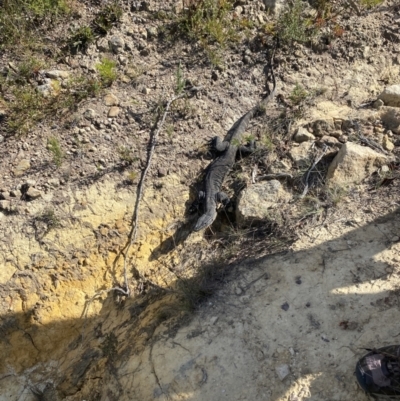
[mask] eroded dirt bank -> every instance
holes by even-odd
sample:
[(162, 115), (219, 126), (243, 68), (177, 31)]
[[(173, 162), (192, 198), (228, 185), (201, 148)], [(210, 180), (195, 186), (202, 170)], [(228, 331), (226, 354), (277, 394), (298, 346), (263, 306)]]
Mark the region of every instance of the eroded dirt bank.
[[(38, 352), (38, 363), (28, 369), (13, 370), (16, 360), (8, 360), (8, 371), (4, 371), (0, 382), (2, 399), (34, 400), (28, 385), (53, 382), (68, 400), (122, 400), (143, 399), (188, 400), (223, 399), (246, 400), (363, 400), (368, 398), (357, 388), (353, 373), (356, 360), (369, 348), (395, 343), (399, 332), (397, 323), (399, 312), (398, 290), (400, 281), (399, 232), (399, 211), (393, 204), (391, 212), (379, 218), (367, 218), (359, 213), (318, 226), (295, 242), (289, 251), (247, 262), (233, 268), (219, 291), (196, 313), (185, 318), (185, 324), (169, 318), (177, 313), (173, 293), (152, 299), (128, 299), (124, 305), (116, 306), (112, 296), (97, 304), (96, 313), (84, 318), (66, 319), (44, 324), (37, 331), (47, 335), (47, 343), (35, 343), (35, 335), (20, 332), (20, 338), (12, 345), (15, 350), (31, 341), (32, 349), (27, 353)], [(75, 331), (74, 341), (53, 343), (54, 331)], [(48, 344), (61, 352), (51, 359)], [(278, 369), (285, 377), (282, 381), (278, 375)]]

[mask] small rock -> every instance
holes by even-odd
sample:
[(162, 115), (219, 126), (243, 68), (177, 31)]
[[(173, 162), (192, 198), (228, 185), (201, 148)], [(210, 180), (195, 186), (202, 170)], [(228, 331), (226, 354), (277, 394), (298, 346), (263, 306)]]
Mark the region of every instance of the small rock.
[(253, 225), (266, 220), (272, 220), (276, 213), (270, 213), (280, 207), (291, 199), (291, 194), (284, 189), (281, 183), (277, 180), (270, 180), (252, 185), (244, 189), (240, 194), (237, 201), (236, 212), (237, 221), (240, 226)]
[(141, 56), (146, 57), (150, 55), (150, 49), (148, 48), (146, 48), (142, 50), (141, 49), (140, 54)]
[(273, 12), (277, 14), (281, 12), (281, 10), (283, 10), (286, 5), (286, 1), (284, 0), (263, 0), (265, 7)]
[(0, 135), (0, 143), (1, 143), (5, 140), (4, 136)]
[(11, 201), (7, 200), (0, 200), (0, 210), (9, 211), (10, 211), (11, 205)]
[(20, 198), (22, 195), (21, 191), (17, 189), (18, 190), (11, 190), (10, 192), (10, 196), (16, 198)]
[(52, 79), (66, 79), (70, 77), (70, 73), (68, 71), (58, 70), (52, 70), (45, 73), (46, 76)]
[(177, 1), (176, 1), (173, 8), (175, 13), (178, 14), (182, 12), (184, 8), (184, 5), (183, 0), (179, 0)]
[(120, 112), (120, 108), (116, 106), (114, 106), (110, 108), (108, 113), (108, 117), (110, 118), (114, 118), (118, 116)]
[(263, 24), (264, 22), (264, 17), (262, 13), (258, 13), (260, 14), (257, 14), (257, 19), (260, 24)]
[(378, 97), (378, 99), (380, 99), (388, 106), (399, 107), (400, 105), (400, 85), (398, 84), (396, 85), (392, 85), (384, 89), (384, 90)]
[(359, 183), (374, 172), (378, 170), (379, 166), (383, 164), (387, 160), (386, 156), (371, 149), (351, 142), (346, 142), (341, 148), (328, 168), (327, 176), (328, 184), (332, 184), (344, 187), (350, 184)]
[(390, 140), (387, 134), (383, 136), (382, 144), (383, 148), (388, 151), (393, 151), (395, 146)]
[(30, 161), (26, 159), (22, 159), (14, 169), (14, 175), (17, 177), (21, 176), (31, 167), (30, 165)]
[(151, 90), (148, 88), (146, 87), (142, 89), (142, 93), (146, 95), (150, 94)]
[(100, 228), (99, 231), (102, 236), (107, 236), (109, 231), (108, 228), (107, 228), (103, 226), (103, 227)]
[(119, 101), (118, 97), (111, 93), (104, 96), (103, 100), (106, 106), (117, 106), (119, 105)]
[(60, 180), (57, 178), (52, 178), (47, 181), (49, 185), (53, 187), (57, 187), (60, 186)]
[(158, 171), (158, 177), (165, 177), (168, 173), (166, 169), (164, 168), (159, 168)]
[(30, 187), (25, 194), (27, 196), (28, 200), (33, 200), (37, 199), (42, 196), (41, 192), (37, 189), (36, 188)]
[(381, 173), (385, 174), (389, 172), (390, 170), (389, 166), (385, 165), (383, 165), (380, 170)]
[(242, 290), (240, 287), (236, 287), (235, 290), (235, 294), (237, 295), (241, 295), (243, 291)]
[(156, 27), (150, 27), (148, 28), (147, 29), (147, 38), (151, 40), (152, 39), (156, 38), (158, 35), (158, 31)]
[(373, 103), (373, 108), (378, 109), (380, 109), (383, 105), (384, 107), (384, 103), (383, 100), (379, 99), (377, 100)]
[(342, 136), (342, 131), (340, 130), (335, 130), (337, 131), (333, 131), (330, 133), (330, 137), (331, 136), (335, 138), (338, 138)]
[(292, 149), (290, 149), (289, 154), (292, 159), (294, 163), (297, 167), (305, 167), (309, 165), (310, 163), (310, 153), (312, 145), (312, 143), (308, 142), (302, 142), (304, 143), (300, 143), (300, 145), (296, 147), (292, 147)]
[(36, 89), (38, 92), (42, 94), (42, 96), (46, 98), (52, 95), (53, 91), (53, 88), (51, 83), (45, 83), (47, 84), (39, 85), (36, 88)]
[(320, 137), (321, 137), (325, 135), (330, 135), (330, 132), (334, 130), (335, 128), (333, 119), (328, 119), (324, 120), (315, 120), (312, 126), (314, 135)]
[(97, 117), (97, 112), (96, 114), (95, 110), (91, 109), (87, 109), (84, 113), (84, 117), (90, 120), (91, 120)]
[(285, 311), (288, 311), (290, 307), (288, 303), (286, 301), (285, 303), (281, 305), (281, 309)]
[(305, 128), (303, 127), (299, 127), (295, 135), (294, 136), (294, 140), (298, 143), (306, 142), (307, 141), (311, 141), (315, 140), (315, 136), (311, 133)]
[(391, 238), (391, 242), (399, 242), (400, 241), (400, 237), (398, 236), (394, 236)]
[(319, 137), (318, 143), (321, 144), (325, 144), (329, 146), (332, 146), (340, 144), (339, 140), (332, 136), (329, 136), (325, 135), (320, 138)]
[(100, 38), (97, 43), (97, 47), (100, 52), (108, 52), (110, 48), (108, 40), (105, 38)]
[(290, 373), (290, 369), (288, 365), (287, 364), (283, 364), (276, 367), (275, 370), (280, 380), (283, 381)]
[(213, 325), (217, 322), (219, 318), (218, 316), (215, 316), (210, 319), (210, 324)]
[(123, 50), (125, 46), (125, 42), (123, 38), (121, 36), (115, 35), (109, 39), (109, 45), (114, 53), (119, 53)]
[(234, 10), (236, 15), (238, 16), (242, 14), (243, 12), (243, 7), (241, 6), (236, 6)]

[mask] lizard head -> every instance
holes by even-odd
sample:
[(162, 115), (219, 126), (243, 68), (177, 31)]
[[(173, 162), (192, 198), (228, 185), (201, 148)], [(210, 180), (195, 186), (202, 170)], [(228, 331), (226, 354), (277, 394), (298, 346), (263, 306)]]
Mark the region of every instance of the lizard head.
[(201, 216), (198, 220), (193, 230), (195, 231), (199, 231), (206, 228), (212, 224), (217, 216), (217, 213), (215, 209), (214, 211), (210, 213), (206, 213)]

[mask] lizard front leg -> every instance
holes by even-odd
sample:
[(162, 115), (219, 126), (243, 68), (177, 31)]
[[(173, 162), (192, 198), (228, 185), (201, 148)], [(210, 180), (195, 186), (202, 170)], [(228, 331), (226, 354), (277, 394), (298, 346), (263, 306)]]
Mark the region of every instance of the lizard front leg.
[(218, 138), (217, 136), (212, 139), (211, 144), (212, 150), (216, 151), (217, 152), (223, 152), (228, 148), (230, 144), (228, 141), (223, 141), (219, 136)]

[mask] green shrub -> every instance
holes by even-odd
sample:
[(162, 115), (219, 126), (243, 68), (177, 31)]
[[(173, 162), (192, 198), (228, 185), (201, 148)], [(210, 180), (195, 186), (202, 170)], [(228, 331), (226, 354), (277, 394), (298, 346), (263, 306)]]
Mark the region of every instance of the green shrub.
[(73, 32), (68, 41), (68, 46), (71, 51), (76, 52), (80, 50), (86, 50), (89, 45), (95, 40), (95, 36), (90, 26), (82, 26)]
[(97, 71), (99, 72), (100, 78), (104, 86), (110, 86), (117, 78), (116, 66), (116, 62), (112, 60), (107, 58), (103, 58), (100, 63), (99, 62), (96, 66)]
[(301, 42), (299, 43), (309, 42), (315, 33), (310, 20), (303, 17), (302, 12), (304, 8), (302, 0), (295, 0), (293, 4), (286, 9), (281, 15), (277, 24), (278, 28), (278, 34), (281, 41), (282, 42), (290, 46), (293, 42)]
[(54, 163), (55, 163), (57, 167), (60, 167), (62, 163), (62, 160), (64, 156), (63, 152), (62, 152), (60, 144), (57, 138), (53, 137), (52, 137), (48, 139), (47, 149), (52, 153)]
[(112, 3), (107, 5), (102, 8), (102, 9), (95, 18), (93, 22), (94, 28), (96, 32), (102, 35), (107, 34), (114, 25), (119, 22), (123, 14), (123, 10), (117, 1)]
[(54, 23), (61, 17), (69, 13), (70, 8), (65, 0), (7, 0), (0, 3), (0, 49), (7, 47), (24, 44), (32, 48), (40, 45), (40, 40), (37, 30), (43, 28), (49, 24)]

